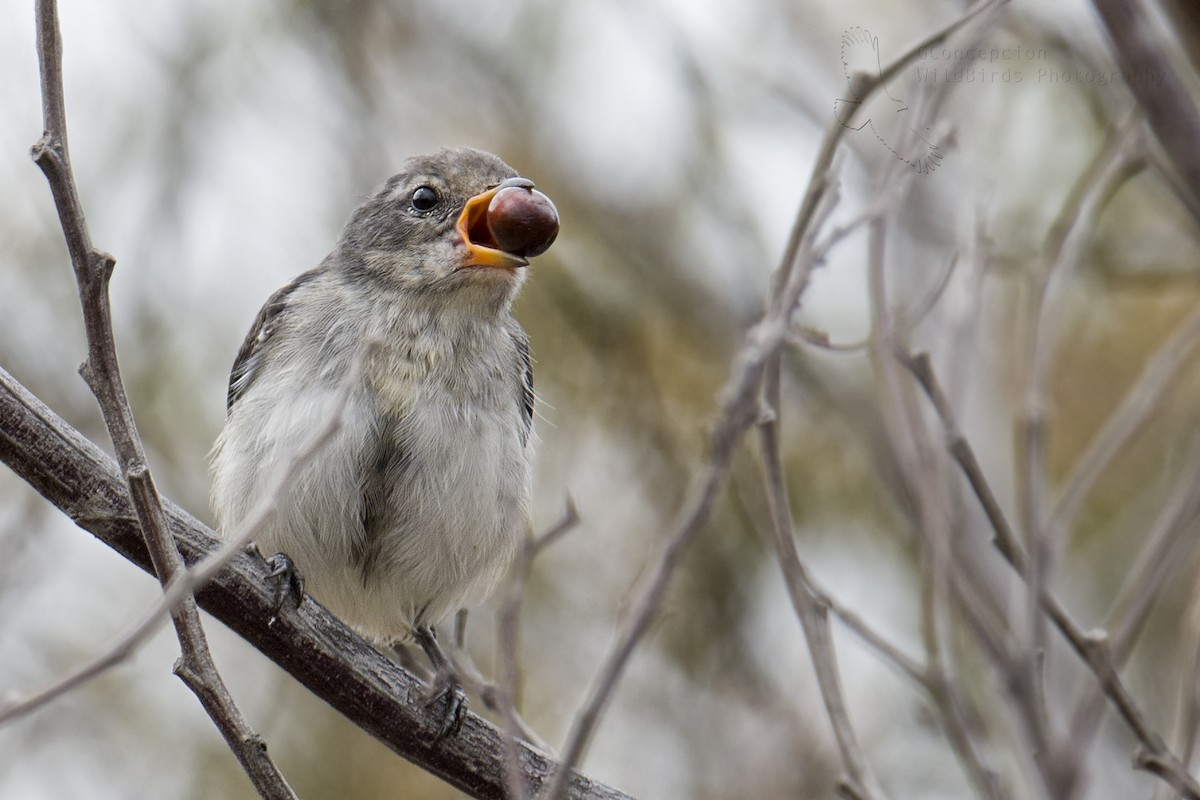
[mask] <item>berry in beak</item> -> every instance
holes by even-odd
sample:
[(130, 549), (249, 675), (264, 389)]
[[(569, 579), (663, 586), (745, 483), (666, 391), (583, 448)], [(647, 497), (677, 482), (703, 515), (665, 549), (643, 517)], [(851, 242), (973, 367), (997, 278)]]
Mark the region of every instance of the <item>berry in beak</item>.
[(466, 266), (516, 268), (526, 266), (529, 259), (546, 251), (556, 238), (559, 227), (558, 211), (546, 195), (535, 189), (533, 183), (524, 178), (509, 178), (493, 189), (470, 198), (465, 205), (456, 226), (467, 250)]

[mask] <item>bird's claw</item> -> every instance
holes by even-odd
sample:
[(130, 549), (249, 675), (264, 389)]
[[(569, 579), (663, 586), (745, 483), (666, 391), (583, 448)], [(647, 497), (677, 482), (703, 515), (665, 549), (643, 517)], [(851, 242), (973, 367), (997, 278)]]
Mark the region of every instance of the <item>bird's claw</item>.
[(303, 577), (287, 555), (283, 553), (275, 553), (266, 559), (266, 563), (271, 568), (266, 577), (275, 583), (275, 600), (272, 614), (267, 625), (272, 625), (276, 622), (286, 603), (291, 597), (292, 609), (298, 608), (303, 600), (304, 594), (304, 582)]
[(445, 707), (442, 717), (442, 723), (434, 740), (435, 744), (448, 736), (457, 734), (461, 727), (466, 713), (467, 698), (455, 665), (438, 644), (436, 632), (431, 625), (424, 624), (414, 627), (413, 634), (416, 641), (426, 653), (435, 671), (435, 678), (432, 684), (426, 706), (430, 707), (444, 703)]
[(441, 723), (432, 743), (436, 744), (449, 736), (458, 735), (466, 715), (468, 702), (466, 694), (458, 678), (451, 675), (440, 675), (432, 684), (426, 706), (430, 708), (444, 704)]

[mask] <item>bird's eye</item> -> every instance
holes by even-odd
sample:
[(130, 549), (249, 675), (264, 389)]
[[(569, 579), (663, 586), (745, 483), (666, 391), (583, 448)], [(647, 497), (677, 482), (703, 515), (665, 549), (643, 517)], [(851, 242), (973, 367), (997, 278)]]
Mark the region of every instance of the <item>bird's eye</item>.
[(428, 186), (422, 186), (414, 190), (410, 200), (412, 208), (420, 212), (427, 212), (431, 210), (438, 204), (439, 196), (436, 190)]

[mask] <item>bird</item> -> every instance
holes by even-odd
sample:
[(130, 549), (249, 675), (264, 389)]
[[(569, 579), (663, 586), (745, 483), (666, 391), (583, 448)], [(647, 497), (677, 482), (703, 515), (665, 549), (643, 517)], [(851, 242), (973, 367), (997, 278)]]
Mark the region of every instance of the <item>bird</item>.
[[(450, 661), (436, 640), (436, 625), (451, 613), (483, 599), (504, 574), (529, 530), (535, 401), (529, 339), (511, 310), (532, 258), (546, 251), (557, 236), (560, 218), (552, 201), (496, 155), (461, 146), (411, 158), (377, 192), (354, 210), (329, 256), (273, 294), (258, 314), (233, 363), (226, 396), (227, 418), (211, 452), (211, 503), (217, 527), (228, 536), (264, 496), (274, 507), (254, 538), (261, 553), (280, 553), (275, 574), (297, 570), (309, 595), (378, 646), (416, 642), (425, 650), (436, 672), (434, 700), (446, 697), (446, 720), (438, 738), (460, 726), (466, 698)], [(333, 416), (340, 414), (341, 426), (280, 486), (279, 473)]]

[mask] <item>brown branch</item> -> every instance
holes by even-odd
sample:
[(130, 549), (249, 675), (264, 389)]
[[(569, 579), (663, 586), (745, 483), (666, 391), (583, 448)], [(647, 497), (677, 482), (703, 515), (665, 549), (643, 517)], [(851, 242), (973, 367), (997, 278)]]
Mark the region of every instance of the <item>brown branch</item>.
[(762, 323), (749, 333), (749, 342), (735, 362), (735, 371), (727, 388), (709, 457), (693, 485), (650, 576), (637, 595), (626, 622), (608, 651), (575, 718), (563, 749), (561, 770), (543, 797), (552, 800), (564, 797), (570, 772), (583, 756), (603, 712), (636, 648), (649, 630), (672, 578), (689, 546), (706, 523), (723, 483), (735, 449), (742, 436), (758, 419), (758, 408), (755, 395), (768, 357), (783, 341), (786, 328), (780, 321)]
[(891, 354), (905, 336), (890, 306), (885, 260), (887, 220), (881, 217), (872, 223), (869, 233), (868, 285), (872, 322), (870, 336), (871, 352), (883, 393), (885, 429), (894, 446), (902, 477), (914, 501), (916, 525), (920, 533), (921, 591), (921, 631), (926, 653), (923, 684), (940, 717), (949, 744), (978, 793), (994, 800), (1007, 796), (994, 770), (986, 765), (967, 724), (964, 700), (951, 684), (942, 639), (942, 622), (950, 591), (965, 597), (970, 602), (960, 603), (960, 612), (969, 619), (972, 629), (996, 654), (1008, 652), (994, 645), (995, 636), (973, 592), (960, 586), (962, 574), (951, 569), (951, 533), (945, 511), (948, 506), (932, 446), (910, 385), (901, 380), (900, 370)]
[[(443, 722), (439, 710), (426, 705), (426, 685), (379, 652), (311, 599), (269, 621), (275, 614), (275, 592), (267, 577), (269, 569), (262, 558), (240, 551), (195, 595), (200, 605), (362, 729), (405, 758), (474, 798), (505, 799), (502, 732), (475, 714), (468, 714), (458, 735), (432, 744)], [(0, 369), (0, 459), (77, 523), (142, 569), (153, 571), (121, 471), (110, 458)], [(197, 564), (218, 549), (220, 543), (213, 532), (165, 498), (163, 504), (167, 526), (187, 564)], [(522, 744), (519, 759), (529, 787), (545, 786), (557, 765), (540, 751)], [(573, 775), (567, 793), (574, 800), (623, 800), (629, 796), (585, 777)]]
[(1107, 418), (1100, 430), (1092, 439), (1084, 452), (1076, 461), (1078, 465), (1071, 475), (1051, 516), (1051, 528), (1058, 529), (1070, 524), (1092, 487), (1130, 439), (1142, 429), (1180, 373), (1181, 368), (1200, 344), (1200, 305), (1197, 305), (1149, 360), (1114, 412)]
[[(769, 364), (788, 335), (789, 322), (806, 288), (815, 261), (804, 256), (813, 252), (822, 210), (827, 208), (833, 180), (830, 169), (839, 144), (848, 129), (843, 120), (835, 120), (826, 132), (781, 258), (762, 320), (749, 332), (732, 366), (731, 374), (722, 392), (708, 457), (695, 478), (653, 572), (638, 594), (626, 623), (607, 652), (570, 729), (562, 754), (563, 769), (546, 794), (546, 800), (558, 800), (563, 794), (568, 772), (581, 760), (601, 716), (634, 651), (648, 631), (672, 577), (690, 543), (705, 524), (724, 481), (736, 445), (760, 415), (756, 395)], [(978, 17), (1002, 4), (1006, 0), (980, 0), (968, 11), (909, 50), (876, 77), (865, 76), (856, 87), (856, 96), (864, 101), (890, 77), (917, 57), (922, 48), (933, 46)]]
[[(58, 213), (78, 285), (89, 354), (82, 372), (97, 400), (133, 500), (134, 508), (158, 577), (164, 589), (187, 569), (174, 545), (122, 383), (112, 330), (108, 288), (115, 262), (111, 256), (93, 247), (70, 165), (62, 73), (62, 44), (55, 0), (40, 0), (37, 5), (37, 36), (45, 133), (32, 149), (32, 156), (47, 178)], [(225, 686), (210, 654), (194, 598), (188, 595), (170, 610), (183, 655), (175, 670), (194, 692), (262, 797), (295, 798), (294, 793), (268, 755), (265, 743), (246, 721)]]
[(1195, 145), (1200, 139), (1200, 111), (1179, 70), (1187, 62), (1180, 57), (1173, 61), (1168, 57), (1169, 38), (1156, 28), (1144, 4), (1139, 0), (1092, 0), (1111, 40), (1118, 62), (1126, 72), (1148, 78), (1128, 81), (1128, 86), (1145, 112), (1150, 127), (1182, 180), (1172, 184), (1183, 191), (1182, 196), (1190, 212), (1200, 223), (1200, 153)]
[(520, 754), (518, 742), (522, 732), (516, 705), (521, 676), (519, 666), (520, 624), (520, 611), (535, 558), (545, 549), (561, 538), (578, 524), (579, 516), (573, 499), (568, 496), (563, 517), (542, 535), (527, 538), (512, 568), (497, 620), (498, 659), (496, 695), (505, 733), (505, 754), (508, 800), (524, 800), (528, 795), (520, 767)]
[[(1119, 675), (1105, 633), (1101, 631), (1085, 631), (1065, 609), (1057, 598), (1043, 584), (1038, 599), (1040, 607), (1075, 652), (1092, 671), (1110, 703), (1140, 743), (1143, 753), (1134, 760), (1137, 767), (1161, 777), (1193, 800), (1200, 800), (1200, 786), (1168, 748), (1162, 738), (1151, 726)], [(1028, 558), (999, 507), (969, 443), (962, 434), (926, 355), (910, 356), (901, 353), (901, 359), (927, 394), (946, 432), (949, 450), (970, 484), (993, 525), (997, 548), (1021, 578), (1029, 580)]]
[[(1145, 543), (1118, 590), (1107, 615), (1105, 627), (1109, 632), (1115, 665), (1122, 667), (1132, 655), (1135, 643), (1156, 603), (1171, 584), (1170, 579), (1177, 568), (1189, 563), (1196, 544), (1195, 527), (1200, 508), (1197, 479), (1200, 475), (1200, 442), (1195, 442), (1184, 469), (1180, 470), (1175, 486), (1145, 537)], [(1075, 704), (1071, 722), (1072, 739), (1078, 748), (1086, 749), (1098, 734), (1105, 698), (1100, 686), (1088, 685)]]
[(1024, 344), (1024, 369), (1017, 436), (1021, 451), (1016, 469), (1018, 502), (1029, 558), (1026, 571), (1028, 635), (1026, 661), (1029, 672), (1027, 679), (1039, 687), (1044, 677), (1034, 653), (1044, 652), (1045, 641), (1044, 620), (1038, 598), (1051, 582), (1061, 537), (1047, 509), (1046, 491), (1049, 481), (1045, 468), (1047, 398), (1045, 386), (1056, 347), (1049, 332), (1058, 302), (1089, 226), (1115, 190), (1140, 169), (1141, 119), (1135, 114), (1111, 133), (1072, 187), (1048, 233), (1030, 296), (1030, 328)]
[[(805, 637), (821, 695), (847, 774), (843, 788), (851, 790), (854, 797), (868, 800), (885, 796), (866, 759), (849, 718), (828, 619), (829, 609), (811, 586), (807, 571), (799, 557), (794, 538), (792, 513), (789, 506), (781, 456), (777, 418), (768, 412), (767, 419), (759, 426), (762, 469), (772, 524), (772, 542), (783, 573), (787, 590)], [(773, 395), (776, 383), (767, 392)], [(770, 398), (767, 402), (776, 402), (778, 398)]]
[[(351, 388), (359, 378), (364, 357), (359, 357), (344, 381), (338, 409), (308, 443), (286, 461), (266, 493), (249, 511), (221, 546), (181, 573), (165, 587), (157, 603), (133, 627), (105, 652), (54, 681), (48, 686), (23, 698), (11, 700), (0, 707), (0, 724), (33, 711), (94, 678), (130, 657), (164, 622), (177, 606), (207, 582), (250, 542), (275, 512), (278, 499), (295, 478), (328, 444), (343, 424), (343, 413)], [(184, 679), (195, 681), (196, 676), (190, 670)], [(372, 341), (363, 352), (368, 352), (375, 346)]]

